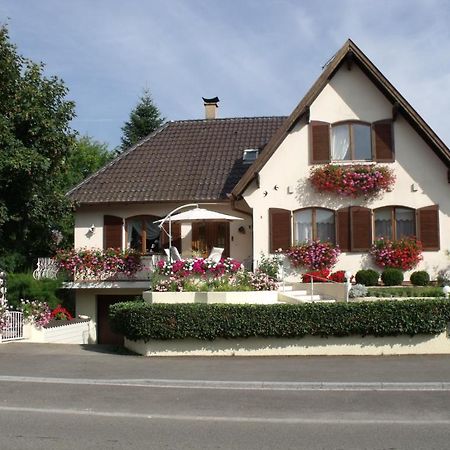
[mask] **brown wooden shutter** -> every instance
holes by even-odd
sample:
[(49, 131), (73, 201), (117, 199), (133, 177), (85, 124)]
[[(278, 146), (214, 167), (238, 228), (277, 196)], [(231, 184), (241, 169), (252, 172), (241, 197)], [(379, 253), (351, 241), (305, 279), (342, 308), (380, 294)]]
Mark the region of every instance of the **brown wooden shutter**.
[(391, 162), (395, 161), (394, 148), (393, 126), (393, 122), (391, 120), (387, 120), (372, 123), (373, 136), (374, 152), (374, 160), (378, 162)]
[(350, 219), (351, 251), (367, 251), (370, 249), (372, 242), (372, 215), (370, 209), (363, 207), (350, 207)]
[(417, 221), (418, 239), (422, 242), (424, 250), (432, 251), (436, 251), (440, 249), (439, 219), (439, 209), (438, 204), (426, 207), (420, 208), (417, 211)]
[(310, 124), (311, 154), (311, 164), (317, 164), (330, 162), (330, 124), (326, 122), (312, 121)]
[(282, 209), (274, 208), (269, 208), (269, 220), (270, 252), (273, 253), (279, 248), (286, 249), (290, 247), (291, 243), (291, 211)]
[(336, 211), (336, 231), (337, 243), (342, 251), (350, 251), (350, 212), (349, 214), (350, 209), (348, 208), (343, 208)]
[(122, 241), (123, 223), (123, 219), (120, 217), (108, 215), (104, 215), (104, 221), (103, 234), (104, 240), (103, 238), (104, 249), (111, 248), (118, 248), (122, 249)]

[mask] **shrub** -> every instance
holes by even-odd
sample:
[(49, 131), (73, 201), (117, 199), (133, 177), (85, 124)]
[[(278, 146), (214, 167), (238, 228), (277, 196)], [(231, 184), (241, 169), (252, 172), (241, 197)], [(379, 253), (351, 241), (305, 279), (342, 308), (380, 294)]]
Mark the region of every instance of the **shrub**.
[(443, 292), (441, 287), (419, 287), (406, 286), (402, 287), (384, 287), (369, 289), (368, 296), (373, 297), (383, 298), (398, 297), (438, 297), (436, 298), (443, 297)]
[(282, 265), (283, 261), (282, 260), (283, 256), (279, 254), (265, 256), (262, 254), (258, 262), (258, 271), (266, 274), (272, 278), (277, 280), (279, 270)]
[(304, 267), (310, 270), (331, 269), (336, 263), (341, 252), (338, 246), (334, 246), (331, 242), (322, 242), (319, 240), (314, 241), (310, 241), (302, 243), (289, 249), (285, 252), (293, 266), (297, 268), (300, 267)]
[(411, 283), (415, 286), (426, 286), (430, 283), (430, 278), (429, 274), (425, 271), (416, 271), (411, 274), (410, 279)]
[(377, 265), (383, 268), (396, 268), (404, 271), (413, 269), (422, 259), (422, 246), (421, 242), (412, 237), (409, 237), (394, 241), (382, 238), (375, 241), (371, 248), (370, 253), (373, 257)]
[(356, 273), (355, 278), (357, 284), (361, 284), (367, 286), (377, 286), (380, 275), (378, 272), (372, 269), (362, 269), (364, 270), (360, 270)]
[(19, 308), (22, 312), (25, 320), (35, 324), (37, 327), (41, 327), (47, 324), (51, 319), (51, 311), (47, 303), (34, 300), (31, 301), (27, 300), (22, 300), (20, 304)]
[(7, 299), (10, 306), (18, 308), (22, 299), (31, 299), (47, 303), (50, 308), (54, 308), (61, 303), (61, 294), (60, 296), (61, 281), (57, 279), (49, 279), (35, 280), (31, 273), (19, 273), (17, 274), (9, 274), (7, 280)]
[(352, 286), (349, 292), (349, 297), (352, 298), (364, 297), (367, 295), (368, 291), (367, 287), (365, 285), (361, 284), (356, 284)]
[(129, 302), (111, 305), (109, 315), (113, 331), (123, 334), (130, 340), (143, 340), (147, 342), (153, 339), (183, 339), (190, 338), (201, 339), (263, 337), (302, 337), (307, 335), (322, 336), (338, 336), (361, 335), (385, 336), (427, 334), (436, 334), (445, 331), (450, 317), (450, 301), (440, 300), (418, 300), (338, 303), (328, 304), (321, 303), (264, 305), (235, 304), (152, 304)]
[(400, 269), (392, 268), (388, 268), (383, 271), (381, 275), (381, 278), (385, 286), (398, 286), (402, 284), (404, 278), (403, 273)]

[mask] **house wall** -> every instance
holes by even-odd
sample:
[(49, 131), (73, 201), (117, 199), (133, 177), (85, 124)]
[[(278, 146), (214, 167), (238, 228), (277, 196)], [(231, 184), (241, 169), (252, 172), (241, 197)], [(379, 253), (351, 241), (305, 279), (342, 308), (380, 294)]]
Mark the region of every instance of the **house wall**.
[[(185, 203), (177, 203), (128, 204), (116, 205), (83, 207), (77, 210), (75, 216), (75, 248), (103, 248), (103, 227), (104, 215), (113, 215), (125, 218), (137, 215), (151, 215), (162, 217), (175, 208)], [(245, 220), (237, 221), (230, 222), (230, 255), (238, 260), (243, 261), (252, 259), (252, 217), (244, 213), (232, 209), (230, 203), (205, 204), (199, 206), (222, 213), (240, 217)], [(181, 228), (182, 242), (182, 254), (187, 257), (191, 255), (192, 231), (191, 223), (183, 223)], [(245, 234), (239, 232), (238, 230), (243, 225)], [(90, 234), (89, 229), (94, 224), (94, 232)], [(122, 241), (125, 243), (125, 230), (124, 228)]]
[[(309, 132), (307, 123), (303, 119), (295, 126), (260, 172), (259, 189), (253, 182), (242, 195), (253, 211), (254, 225), (254, 258), (258, 259), (259, 253), (269, 253), (269, 208), (281, 208), (293, 211), (305, 207), (323, 207), (335, 210), (348, 206), (364, 206), (372, 209), (384, 206), (403, 206), (416, 209), (434, 204), (439, 205), (440, 239), (440, 251), (424, 251), (424, 259), (415, 270), (427, 270), (434, 276), (439, 269), (450, 268), (450, 260), (446, 253), (450, 246), (450, 190), (447, 178), (447, 168), (400, 114), (394, 123), (395, 155), (396, 162), (386, 164), (393, 168), (396, 175), (396, 181), (394, 189), (378, 198), (365, 202), (359, 198), (355, 199), (321, 194), (314, 191), (309, 184), (308, 177), (311, 167), (309, 163)], [(345, 64), (330, 81), (310, 107), (310, 121), (319, 120), (331, 123), (339, 121), (355, 119), (369, 122), (392, 118), (392, 105), (355, 64), (349, 72)], [(371, 267), (371, 262), (366, 253), (349, 253), (341, 254), (336, 270), (349, 270), (354, 273), (362, 267)], [(418, 188), (415, 192), (412, 188), (413, 184)]]

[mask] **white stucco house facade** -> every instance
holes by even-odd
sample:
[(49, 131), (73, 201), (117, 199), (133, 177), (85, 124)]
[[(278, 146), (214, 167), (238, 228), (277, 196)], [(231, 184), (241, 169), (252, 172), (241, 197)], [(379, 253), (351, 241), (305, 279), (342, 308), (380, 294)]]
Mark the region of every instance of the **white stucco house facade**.
[[(212, 210), (241, 217), (242, 221), (218, 223), (185, 223), (174, 228), (174, 242), (183, 256), (191, 256), (192, 250), (206, 254), (212, 246), (225, 247), (225, 255), (256, 265), (259, 256), (307, 239), (330, 239), (343, 250), (335, 270), (349, 270), (354, 273), (361, 268), (374, 267), (367, 250), (380, 233), (393, 240), (410, 234), (421, 240), (424, 246), (423, 259), (417, 269), (427, 270), (433, 277), (450, 267), (450, 151), (412, 107), (353, 42), (348, 40), (327, 65), (319, 78), (288, 117), (268, 117), (216, 119), (215, 115), (218, 99), (205, 99), (206, 116), (204, 120), (169, 122), (73, 189), (68, 194), (75, 204), (75, 248), (133, 247), (147, 254), (159, 253), (167, 243), (152, 224), (177, 206), (193, 202)], [(374, 197), (346, 197), (317, 192), (309, 182), (311, 168), (328, 163), (345, 165), (358, 164), (388, 166), (396, 176), (395, 183), (390, 191)], [(90, 315), (100, 327), (105, 304), (122, 296), (140, 294), (148, 285), (144, 280), (116, 282), (107, 284), (76, 284), (77, 313)], [(98, 341), (95, 326), (91, 340)]]

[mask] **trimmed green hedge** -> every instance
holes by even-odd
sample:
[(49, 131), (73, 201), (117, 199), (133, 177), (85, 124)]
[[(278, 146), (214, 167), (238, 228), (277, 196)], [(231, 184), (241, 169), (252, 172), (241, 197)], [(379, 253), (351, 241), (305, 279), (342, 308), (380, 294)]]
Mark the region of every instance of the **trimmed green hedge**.
[(164, 340), (192, 338), (210, 340), (217, 338), (276, 337), (330, 336), (367, 335), (382, 336), (428, 334), (437, 334), (445, 331), (450, 318), (450, 302), (443, 300), (409, 300), (405, 301), (388, 301), (326, 304), (322, 303), (294, 305), (288, 304), (271, 305), (227, 304), (152, 304), (129, 302), (113, 304), (110, 308), (110, 318), (113, 330), (124, 335), (132, 341), (158, 339)]
[(366, 296), (371, 297), (385, 298), (394, 297), (438, 297), (436, 298), (443, 297), (443, 291), (441, 287), (430, 287), (408, 286), (403, 287), (389, 287), (369, 288)]

